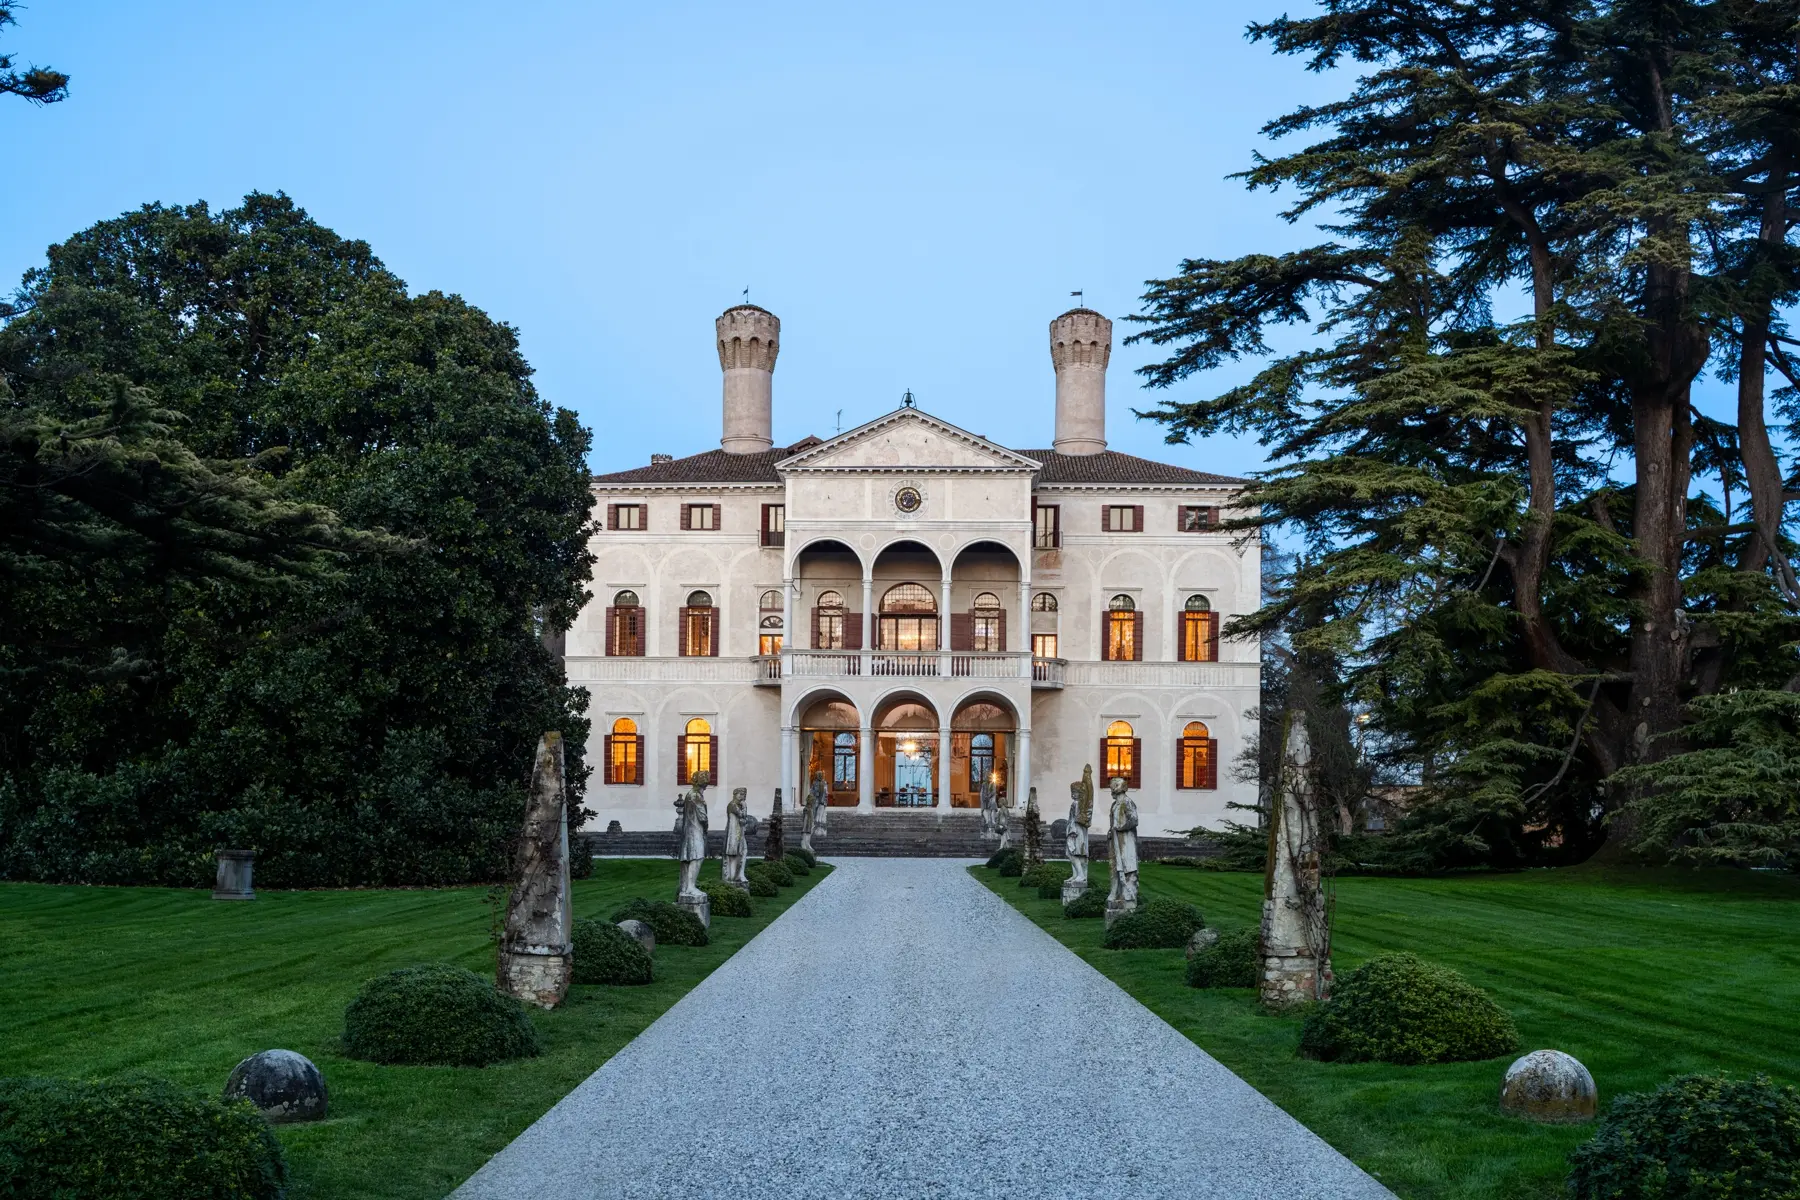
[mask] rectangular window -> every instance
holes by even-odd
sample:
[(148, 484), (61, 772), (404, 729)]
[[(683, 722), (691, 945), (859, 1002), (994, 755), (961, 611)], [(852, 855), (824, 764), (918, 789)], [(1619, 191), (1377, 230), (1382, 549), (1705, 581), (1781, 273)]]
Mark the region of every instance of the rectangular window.
[(763, 504), (762, 510), (761, 545), (765, 547), (782, 547), (785, 543), (785, 504)]
[(642, 785), (644, 781), (642, 769), (642, 749), (644, 740), (641, 735), (614, 734), (606, 736), (606, 783), (610, 785)]
[(763, 634), (759, 636), (759, 654), (765, 656), (772, 656), (781, 654), (782, 634), (777, 633), (773, 634)]
[(635, 604), (610, 606), (606, 610), (605, 651), (608, 656), (640, 657), (645, 655), (644, 618), (644, 608)]
[(834, 737), (832, 790), (842, 792), (855, 791), (857, 787), (858, 754), (859, 750), (857, 734), (841, 733)]
[(680, 655), (688, 657), (708, 657), (717, 655), (717, 607), (683, 607), (680, 611)]
[(1058, 658), (1058, 634), (1034, 634), (1032, 638), (1032, 652), (1035, 658)]
[(1187, 611), (1182, 613), (1181, 661), (1194, 662), (1212, 662), (1218, 660), (1218, 614), (1210, 611)]
[(712, 504), (689, 504), (684, 506), (685, 519), (683, 525), (684, 529), (696, 531), (716, 531), (719, 527), (719, 518), (720, 506)]
[(1039, 505), (1034, 508), (1034, 545), (1037, 550), (1060, 549), (1060, 511), (1058, 505)]
[(846, 648), (846, 612), (841, 609), (815, 609), (815, 628), (814, 649), (841, 650)]
[(1000, 652), (1004, 650), (1002, 628), (1002, 619), (999, 613), (986, 610), (978, 610), (973, 617), (973, 633), (971, 650), (978, 652)]
[(1109, 782), (1116, 777), (1125, 779), (1129, 788), (1141, 788), (1141, 740), (1135, 737), (1123, 736), (1110, 736), (1102, 739), (1101, 756), (1104, 765), (1103, 778)]
[(633, 503), (608, 505), (608, 526), (610, 530), (625, 531), (642, 531), (647, 527), (646, 505)]
[(1103, 658), (1107, 661), (1140, 661), (1142, 654), (1142, 613), (1134, 611), (1107, 611), (1106, 616), (1105, 637)]
[(1179, 753), (1177, 787), (1184, 790), (1213, 790), (1217, 788), (1217, 740), (1209, 737), (1193, 737), (1185, 736), (1179, 739)]
[(712, 784), (717, 785), (720, 781), (718, 767), (718, 735), (696, 734), (682, 734), (677, 739), (677, 784), (683, 786), (690, 785), (698, 772), (707, 771)]
[(1143, 507), (1130, 505), (1103, 505), (1102, 524), (1105, 532), (1141, 532)]
[(1204, 532), (1217, 528), (1220, 521), (1220, 508), (1214, 507), (1182, 505), (1179, 509), (1179, 527), (1182, 532)]

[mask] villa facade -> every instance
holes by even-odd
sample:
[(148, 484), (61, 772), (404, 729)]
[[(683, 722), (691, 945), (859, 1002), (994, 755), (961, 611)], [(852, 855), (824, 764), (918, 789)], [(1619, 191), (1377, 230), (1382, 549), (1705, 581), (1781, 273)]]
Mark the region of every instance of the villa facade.
[(765, 811), (776, 787), (790, 810), (812, 776), (826, 780), (834, 808), (976, 810), (983, 779), (1017, 805), (1035, 785), (1048, 822), (1067, 812), (1068, 786), (1090, 762), (1100, 786), (1114, 774), (1132, 781), (1147, 835), (1220, 822), (1228, 802), (1253, 802), (1255, 784), (1235, 782), (1232, 768), (1257, 733), (1246, 713), (1258, 704), (1259, 646), (1219, 638), (1220, 622), (1259, 604), (1258, 546), (1218, 527), (1242, 481), (1106, 450), (1103, 395), (1112, 324), (1082, 308), (1051, 322), (1057, 413), (1054, 447), (1012, 450), (908, 405), (833, 438), (775, 447), (769, 434), (779, 320), (748, 304), (718, 318), (725, 432), (719, 448), (593, 479), (603, 527), (593, 538), (592, 600), (566, 638), (568, 679), (591, 693), (588, 807), (627, 830), (668, 829), (675, 793), (703, 768), (720, 788), (749, 787), (753, 809)]

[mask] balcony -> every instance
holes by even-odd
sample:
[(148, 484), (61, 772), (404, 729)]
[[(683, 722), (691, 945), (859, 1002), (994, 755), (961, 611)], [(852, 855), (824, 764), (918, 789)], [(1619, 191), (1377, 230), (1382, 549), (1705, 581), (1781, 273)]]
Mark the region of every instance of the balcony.
[[(1014, 680), (1029, 678), (1034, 688), (1062, 688), (1067, 663), (1064, 659), (1036, 657), (1020, 652), (799, 650), (786, 653), (788, 676), (802, 678), (840, 678), (861, 676)], [(773, 685), (780, 682), (779, 662), (771, 658), (759, 659), (759, 683)]]

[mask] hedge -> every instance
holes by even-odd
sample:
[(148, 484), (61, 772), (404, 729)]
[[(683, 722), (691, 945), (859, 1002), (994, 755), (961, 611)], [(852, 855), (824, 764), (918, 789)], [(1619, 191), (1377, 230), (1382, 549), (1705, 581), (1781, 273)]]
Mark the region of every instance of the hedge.
[(709, 898), (711, 915), (733, 917), (750, 917), (754, 915), (749, 893), (722, 881), (708, 881), (699, 885)]
[(1204, 920), (1197, 908), (1190, 904), (1165, 898), (1158, 897), (1140, 901), (1136, 909), (1117, 918), (1104, 934), (1102, 946), (1109, 949), (1176, 948), (1186, 946), (1194, 933), (1204, 926)]
[(791, 851), (784, 856), (782, 863), (796, 876), (802, 876), (811, 874), (812, 863), (809, 859), (795, 852)]
[(1228, 987), (1247, 988), (1259, 986), (1261, 960), (1259, 932), (1253, 929), (1244, 929), (1221, 934), (1216, 942), (1195, 954), (1187, 962), (1186, 979), (1188, 986), (1200, 988)]
[(1800, 1092), (1761, 1076), (1746, 1081), (1699, 1074), (1671, 1079), (1654, 1091), (1620, 1096), (1602, 1119), (1595, 1137), (1572, 1153), (1569, 1187), (1576, 1200), (1787, 1200), (1800, 1195)]
[(632, 900), (611, 915), (610, 920), (614, 923), (629, 919), (641, 920), (652, 927), (659, 945), (704, 946), (708, 944), (707, 929), (696, 915), (669, 901), (653, 901), (640, 897)]
[(350, 1057), (383, 1064), (479, 1066), (537, 1055), (541, 1049), (536, 1030), (520, 1001), (500, 993), (492, 981), (450, 964), (425, 964), (397, 970), (368, 980), (345, 1011), (343, 1043)]
[(1325, 1061), (1379, 1061), (1405, 1065), (1482, 1060), (1514, 1052), (1518, 1047), (1518, 1034), (1510, 1016), (1486, 994), (1449, 969), (1429, 964), (1406, 952), (1374, 957), (1335, 983), (1332, 996), (1308, 1015), (1302, 1027), (1301, 1053)]
[(1064, 916), (1068, 918), (1096, 918), (1104, 916), (1108, 897), (1107, 887), (1097, 885), (1090, 879), (1089, 886), (1079, 895), (1063, 906)]
[(572, 981), (577, 984), (604, 985), (643, 985), (653, 982), (653, 962), (651, 954), (636, 939), (613, 923), (583, 918), (575, 923), (572, 940), (574, 957)]
[(997, 869), (1002, 877), (1016, 877), (1022, 874), (1023, 853), (1016, 848), (1007, 848), (996, 852), (985, 864), (990, 869)]

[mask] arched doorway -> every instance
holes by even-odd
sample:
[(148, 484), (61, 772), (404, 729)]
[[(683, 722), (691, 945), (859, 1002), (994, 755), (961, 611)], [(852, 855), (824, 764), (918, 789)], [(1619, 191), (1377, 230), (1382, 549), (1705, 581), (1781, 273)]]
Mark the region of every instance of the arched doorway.
[(875, 804), (879, 807), (919, 808), (937, 804), (937, 765), (941, 751), (937, 715), (932, 706), (920, 696), (891, 699), (877, 713), (874, 725), (876, 744), (875, 769)]
[(996, 698), (978, 697), (964, 702), (953, 715), (951, 726), (951, 807), (968, 808), (979, 807), (981, 786), (984, 781), (992, 781), (1003, 804), (1009, 796), (1017, 722), (1010, 709)]
[(801, 795), (807, 794), (813, 777), (823, 777), (827, 784), (827, 803), (835, 807), (854, 807), (858, 802), (861, 751), (859, 714), (853, 704), (841, 697), (826, 697), (815, 702), (803, 711), (799, 723), (804, 766)]

